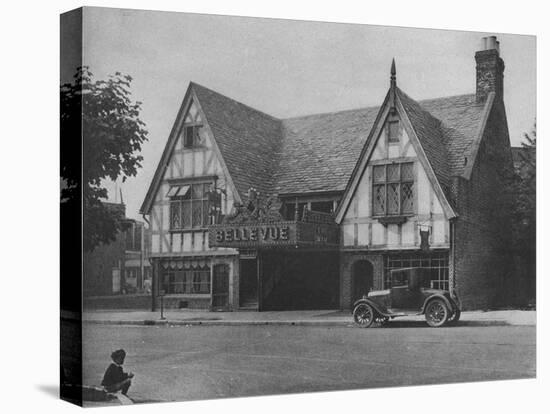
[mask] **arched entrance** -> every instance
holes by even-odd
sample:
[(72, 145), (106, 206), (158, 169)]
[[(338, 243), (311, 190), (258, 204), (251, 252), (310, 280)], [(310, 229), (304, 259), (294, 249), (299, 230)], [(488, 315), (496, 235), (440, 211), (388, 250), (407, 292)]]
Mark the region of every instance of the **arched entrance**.
[(364, 295), (365, 295), (370, 291), (373, 286), (373, 265), (367, 260), (359, 260), (353, 264), (352, 282), (353, 290), (353, 301), (360, 299)]

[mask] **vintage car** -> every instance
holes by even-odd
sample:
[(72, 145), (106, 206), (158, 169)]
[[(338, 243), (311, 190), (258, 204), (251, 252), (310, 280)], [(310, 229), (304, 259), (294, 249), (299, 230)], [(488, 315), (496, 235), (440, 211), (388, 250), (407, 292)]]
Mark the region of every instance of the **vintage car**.
[(372, 291), (354, 303), (353, 316), (354, 322), (361, 327), (369, 327), (375, 323), (382, 325), (396, 317), (410, 315), (424, 315), (429, 327), (440, 327), (446, 324), (456, 324), (460, 317), (460, 303), (458, 297), (446, 290), (432, 288), (433, 282), (430, 277), (431, 269), (418, 267), (416, 268), (405, 268), (391, 270), (391, 288), (386, 290)]

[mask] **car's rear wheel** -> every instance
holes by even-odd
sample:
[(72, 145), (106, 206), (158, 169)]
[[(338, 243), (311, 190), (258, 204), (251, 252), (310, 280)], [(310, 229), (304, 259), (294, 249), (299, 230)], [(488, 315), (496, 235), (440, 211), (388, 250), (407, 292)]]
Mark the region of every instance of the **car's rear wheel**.
[(444, 325), (448, 318), (450, 313), (445, 303), (440, 299), (433, 299), (427, 304), (425, 312), (425, 317), (427, 322), (429, 326), (434, 327), (440, 327)]
[(379, 314), (375, 317), (375, 321), (379, 326), (383, 326), (387, 324), (389, 320), (389, 317), (383, 316)]
[(375, 318), (374, 310), (371, 306), (365, 303), (361, 303), (354, 308), (353, 315), (354, 320), (355, 324), (361, 327), (366, 328), (371, 326)]

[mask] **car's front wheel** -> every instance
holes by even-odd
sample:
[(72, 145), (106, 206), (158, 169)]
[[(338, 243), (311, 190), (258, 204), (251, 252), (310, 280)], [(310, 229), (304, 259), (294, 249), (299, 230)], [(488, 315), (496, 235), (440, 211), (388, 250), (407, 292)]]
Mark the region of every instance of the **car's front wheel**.
[(443, 326), (446, 322), (449, 316), (449, 311), (445, 303), (440, 299), (433, 299), (427, 304), (425, 312), (425, 317), (427, 322), (429, 326), (434, 327), (439, 327)]
[(354, 323), (361, 327), (366, 328), (371, 326), (375, 318), (374, 311), (370, 304), (362, 303), (357, 305), (354, 309), (353, 313)]

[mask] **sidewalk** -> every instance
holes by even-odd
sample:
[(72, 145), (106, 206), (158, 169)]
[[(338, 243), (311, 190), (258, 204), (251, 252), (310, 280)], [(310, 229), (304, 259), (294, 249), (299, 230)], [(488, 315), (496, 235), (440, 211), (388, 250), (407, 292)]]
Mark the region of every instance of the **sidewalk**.
[[(305, 311), (284, 311), (256, 312), (252, 311), (214, 312), (188, 309), (184, 310), (168, 310), (164, 312), (164, 320), (160, 320), (160, 312), (136, 311), (119, 310), (115, 311), (84, 311), (83, 316), (83, 323), (115, 325), (177, 325), (182, 326), (205, 325), (209, 326), (216, 325), (286, 325), (309, 326), (353, 326), (353, 320), (350, 312), (335, 310)], [(459, 325), (467, 326), (508, 325), (536, 325), (536, 311), (508, 310), (500, 310), (498, 311), (473, 311), (463, 312)], [(401, 326), (406, 322), (424, 322), (424, 315), (397, 318), (388, 325)]]

